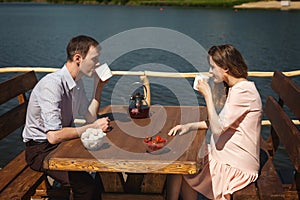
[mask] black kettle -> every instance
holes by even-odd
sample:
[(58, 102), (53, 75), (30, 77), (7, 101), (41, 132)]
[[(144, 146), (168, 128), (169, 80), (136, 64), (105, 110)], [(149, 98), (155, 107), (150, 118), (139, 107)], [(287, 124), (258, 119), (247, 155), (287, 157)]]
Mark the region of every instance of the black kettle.
[[(144, 118), (148, 118), (149, 116), (149, 110), (150, 108), (146, 100), (146, 95), (145, 95), (140, 92), (135, 92), (130, 96), (129, 105), (129, 113), (131, 118), (137, 118), (139, 119)], [(147, 89), (144, 84), (143, 86), (144, 90), (147, 95)], [(134, 84), (136, 84), (135, 82)]]

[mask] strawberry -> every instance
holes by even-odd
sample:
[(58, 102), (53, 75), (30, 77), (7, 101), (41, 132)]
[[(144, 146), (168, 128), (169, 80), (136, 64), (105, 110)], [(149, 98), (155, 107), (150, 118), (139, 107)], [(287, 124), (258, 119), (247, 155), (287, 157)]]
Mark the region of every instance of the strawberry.
[(162, 138), (158, 135), (157, 137), (156, 135), (156, 142), (158, 142), (159, 143)]
[(163, 138), (161, 138), (160, 143), (165, 143), (167, 141)]

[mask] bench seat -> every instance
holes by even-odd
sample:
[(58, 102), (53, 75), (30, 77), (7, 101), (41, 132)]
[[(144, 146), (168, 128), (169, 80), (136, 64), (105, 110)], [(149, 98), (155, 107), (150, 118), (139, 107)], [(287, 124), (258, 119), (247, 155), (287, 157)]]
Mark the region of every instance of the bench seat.
[[(271, 87), (278, 96), (278, 100), (271, 96), (268, 97), (266, 103), (264, 111), (271, 123), (270, 137), (266, 141), (262, 140), (262, 147), (268, 155), (268, 159), (262, 169), (258, 179), (256, 182), (251, 184), (247, 187), (233, 194), (233, 199), (262, 199), (266, 200), (270, 199), (287, 200), (293, 200), (300, 199), (300, 143), (300, 136), (299, 127), (294, 125), (290, 116), (283, 107), (286, 105), (298, 120), (300, 116), (300, 109), (299, 105), (300, 97), (300, 88), (291, 79), (287, 77), (281, 72), (275, 71), (271, 83)], [(284, 145), (288, 155), (294, 166), (295, 172), (294, 180), (293, 184), (286, 185), (282, 183), (273, 163), (273, 158), (280, 143)]]
[[(64, 199), (69, 199), (70, 193), (69, 188), (64, 188), (60, 191), (51, 189), (47, 183), (46, 177), (44, 173), (32, 170), (27, 164), (25, 160), (25, 152), (24, 150), (19, 154), (0, 170), (0, 200), (10, 200), (31, 199), (32, 195), (42, 200), (42, 197), (49, 197), (49, 195), (60, 196), (67, 197)], [(16, 130), (20, 128), (25, 124), (25, 120), (29, 93), (34, 87), (38, 81), (34, 71), (32, 71), (27, 73), (21, 74), (1, 83), (0, 84), (0, 105), (5, 106), (7, 102), (15, 98), (18, 99), (19, 104), (9, 110), (0, 116), (0, 139), (5, 138)]]

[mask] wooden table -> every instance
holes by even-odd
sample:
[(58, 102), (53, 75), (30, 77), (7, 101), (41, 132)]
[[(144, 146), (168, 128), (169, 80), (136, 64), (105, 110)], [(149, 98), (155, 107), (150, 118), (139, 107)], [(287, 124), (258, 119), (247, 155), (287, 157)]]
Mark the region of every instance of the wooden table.
[[(47, 157), (44, 162), (44, 167), (53, 170), (63, 170), (84, 171), (99, 172), (103, 183), (105, 192), (102, 198), (113, 199), (150, 199), (145, 194), (152, 194), (151, 199), (164, 199), (164, 187), (167, 174), (194, 174), (201, 170), (202, 163), (198, 156), (199, 151), (205, 139), (205, 130), (193, 131), (181, 136), (173, 137), (167, 136), (168, 131), (177, 124), (180, 124), (207, 119), (206, 107), (186, 106), (152, 106), (150, 109), (150, 117), (145, 119), (130, 119), (127, 106), (108, 106), (101, 111), (100, 116), (107, 116), (111, 119), (112, 131), (108, 133), (104, 143), (98, 151), (90, 151), (86, 150), (79, 139), (69, 141), (61, 143), (58, 148)], [(167, 139), (167, 145), (162, 149), (156, 152), (148, 153), (142, 139), (148, 136), (154, 136), (159, 135)], [(136, 196), (132, 197), (133, 193)]]

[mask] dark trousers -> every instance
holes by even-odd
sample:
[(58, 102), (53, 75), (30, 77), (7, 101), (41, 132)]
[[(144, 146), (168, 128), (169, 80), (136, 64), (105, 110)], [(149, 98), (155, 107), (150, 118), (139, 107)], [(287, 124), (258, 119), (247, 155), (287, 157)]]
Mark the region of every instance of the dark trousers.
[(47, 142), (38, 143), (31, 141), (26, 143), (25, 156), (26, 154), (26, 161), (30, 167), (34, 170), (43, 172), (51, 177), (63, 185), (68, 186), (72, 188), (74, 200), (97, 200), (101, 199), (102, 184), (99, 176), (97, 172), (95, 179), (90, 174), (86, 172), (76, 171), (62, 171), (48, 170), (43, 168), (43, 162), (45, 157), (59, 145), (53, 145)]

